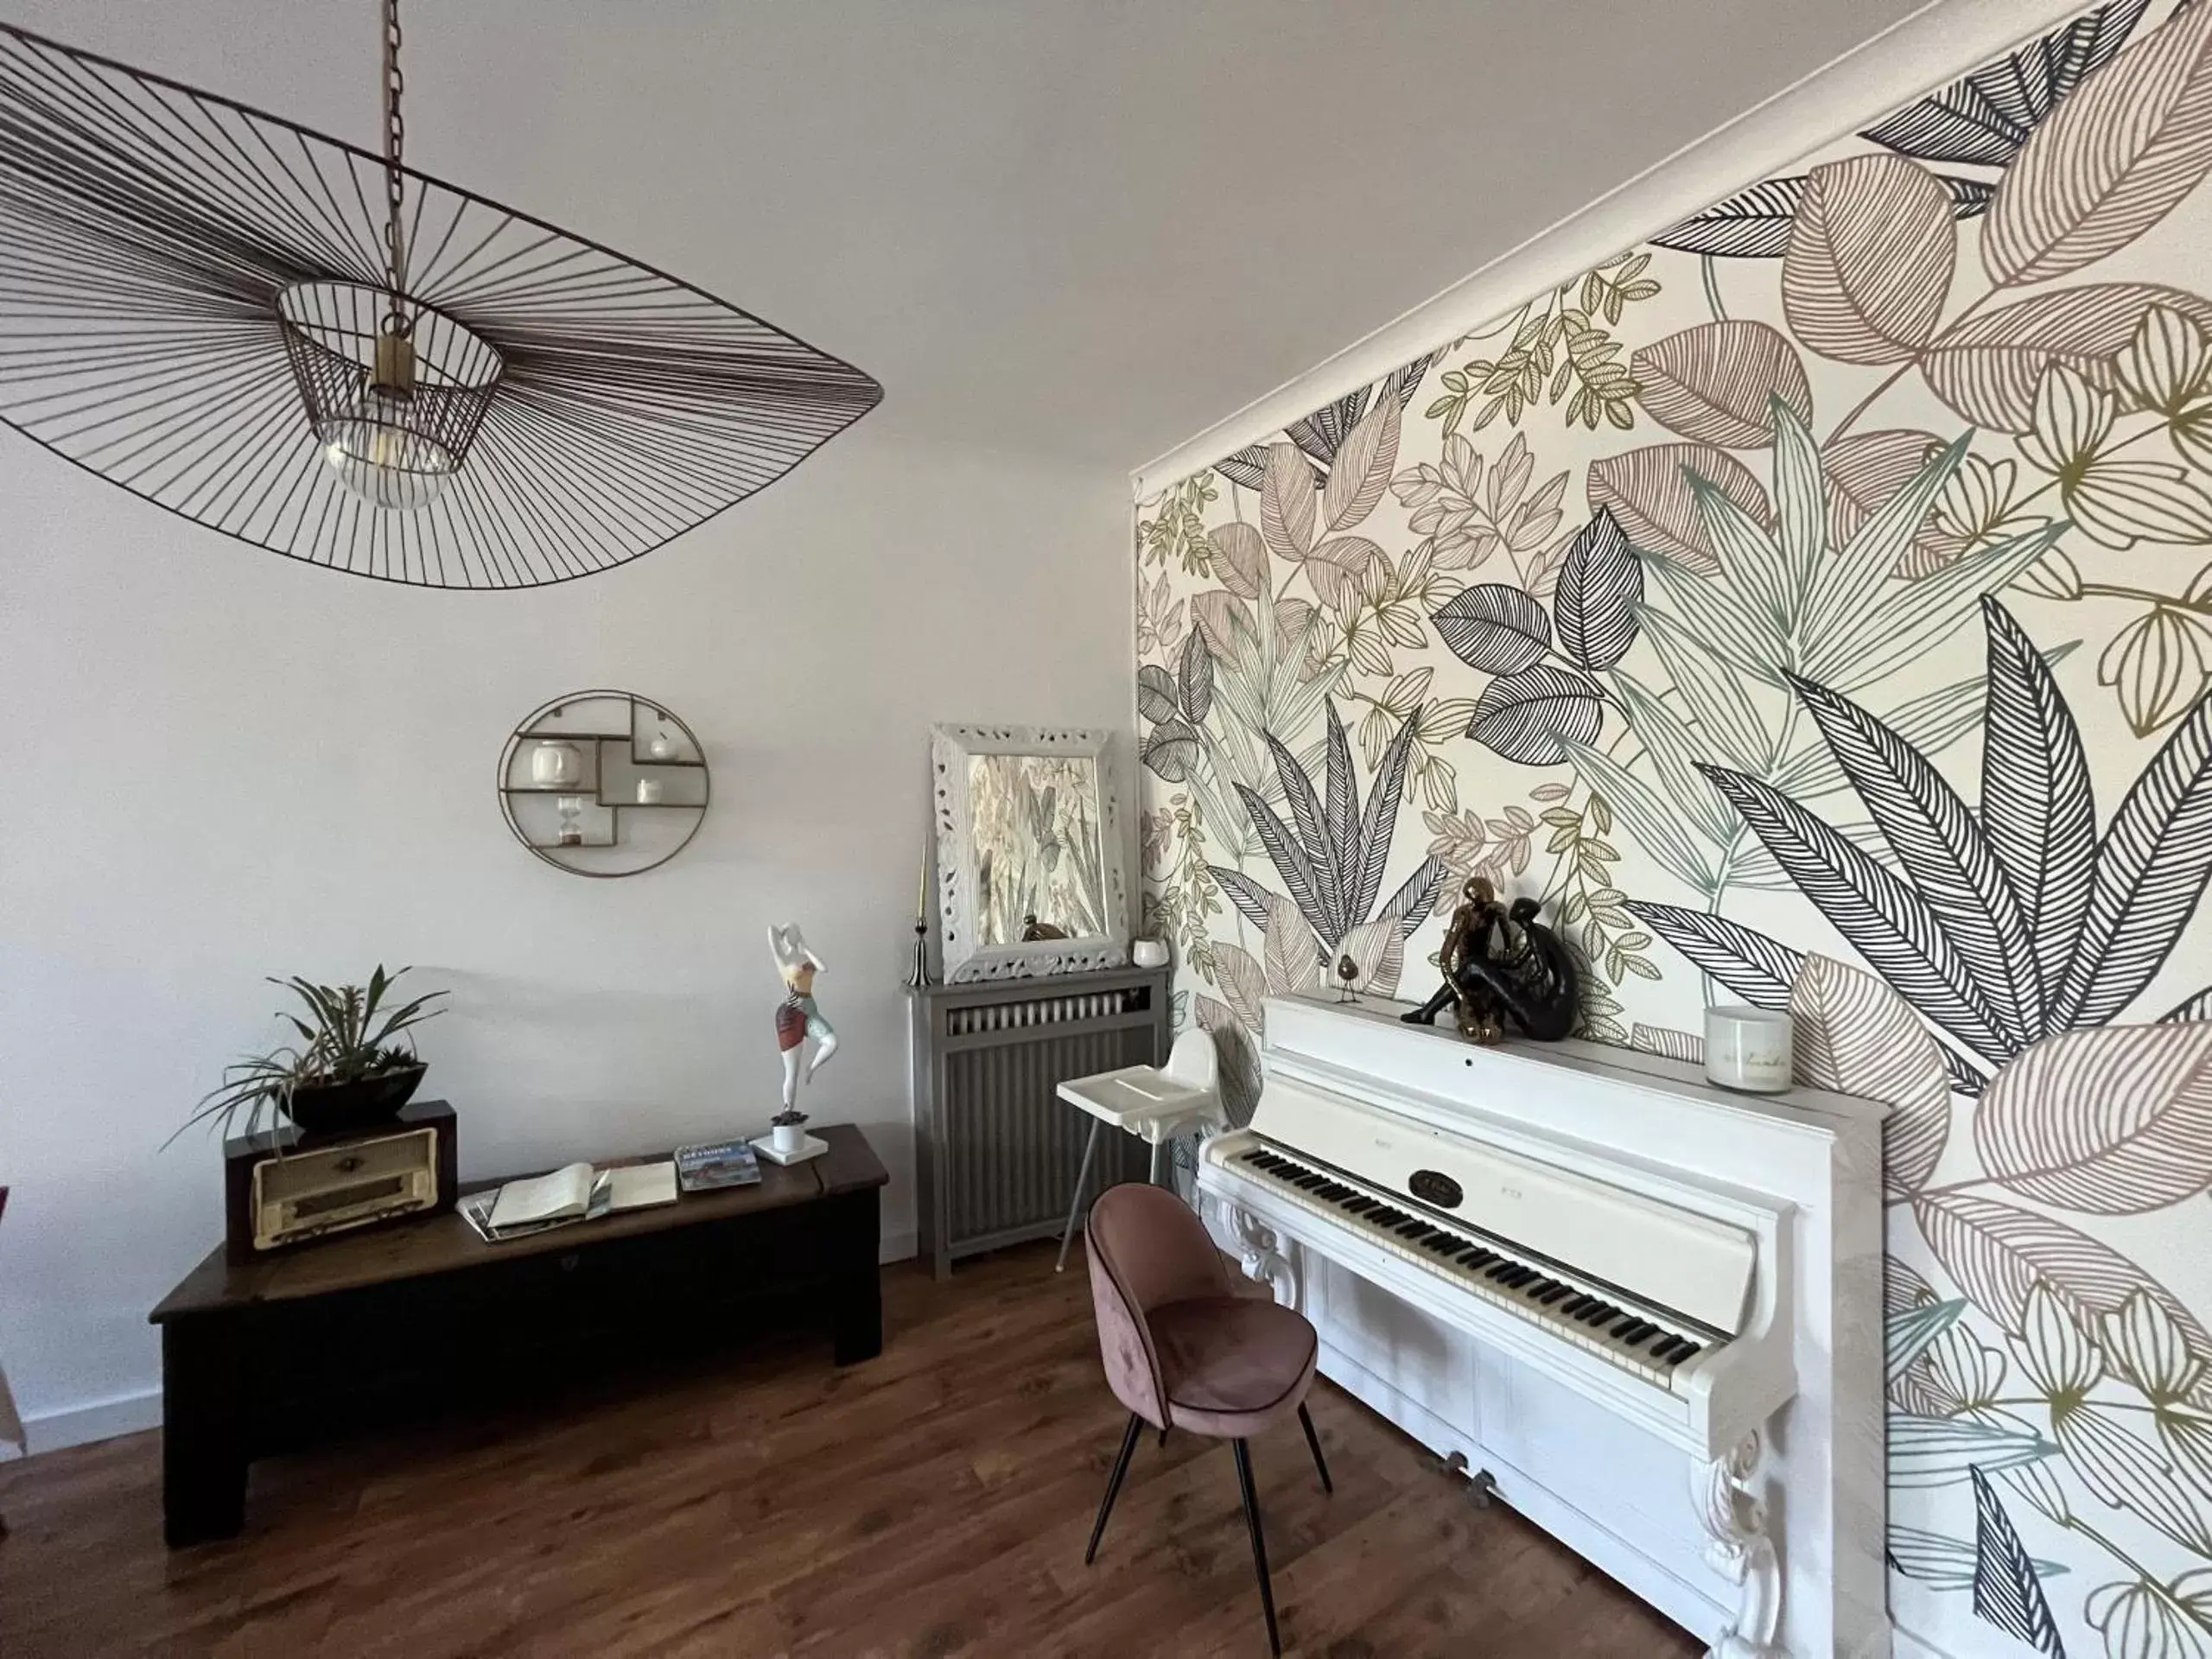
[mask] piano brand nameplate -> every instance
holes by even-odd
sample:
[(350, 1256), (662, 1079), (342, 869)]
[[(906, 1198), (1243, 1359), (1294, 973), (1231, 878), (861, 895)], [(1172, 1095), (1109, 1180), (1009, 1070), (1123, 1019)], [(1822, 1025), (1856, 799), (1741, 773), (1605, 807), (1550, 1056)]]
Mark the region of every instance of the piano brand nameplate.
[(1456, 1180), (1439, 1171), (1425, 1168), (1414, 1171), (1409, 1179), (1409, 1189), (1413, 1196), (1427, 1204), (1446, 1210), (1456, 1209), (1464, 1202), (1464, 1191)]

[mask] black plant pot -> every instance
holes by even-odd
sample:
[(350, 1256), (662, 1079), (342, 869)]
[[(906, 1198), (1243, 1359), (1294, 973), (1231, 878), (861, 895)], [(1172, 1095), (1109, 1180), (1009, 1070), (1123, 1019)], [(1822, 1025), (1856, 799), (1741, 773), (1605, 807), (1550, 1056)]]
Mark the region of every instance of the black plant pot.
[(311, 1135), (345, 1133), (378, 1127), (397, 1116), (420, 1084), (427, 1071), (427, 1063), (418, 1062), (356, 1081), (296, 1086), (289, 1099), (289, 1116), (302, 1132)]

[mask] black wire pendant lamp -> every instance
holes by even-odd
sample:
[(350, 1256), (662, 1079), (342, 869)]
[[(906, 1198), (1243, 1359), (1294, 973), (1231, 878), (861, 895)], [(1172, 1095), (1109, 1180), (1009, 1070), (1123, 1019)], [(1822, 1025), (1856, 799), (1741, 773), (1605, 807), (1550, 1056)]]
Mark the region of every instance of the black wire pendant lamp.
[(881, 400), (878, 383), (845, 362), (660, 271), (404, 167), (397, 0), (383, 0), (384, 155), (376, 156), (226, 99), (0, 24), (0, 417), (68, 460), (193, 521), (294, 558), (370, 577), (441, 588), (527, 588), (594, 574), (650, 551), (779, 478)]

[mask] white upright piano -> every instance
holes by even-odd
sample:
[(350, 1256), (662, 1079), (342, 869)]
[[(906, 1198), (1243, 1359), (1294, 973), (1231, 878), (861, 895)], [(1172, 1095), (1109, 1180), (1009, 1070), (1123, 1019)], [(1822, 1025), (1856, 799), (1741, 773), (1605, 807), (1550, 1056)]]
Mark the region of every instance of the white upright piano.
[(1250, 1275), (1311, 1318), (1320, 1335), (1320, 1371), (1444, 1457), (1455, 1453), (1503, 1499), (1707, 1643), (1720, 1659), (1875, 1659), (1890, 1652), (1885, 1605), (1880, 1103), (1808, 1090), (1764, 1098), (1716, 1089), (1694, 1065), (1580, 1042), (1476, 1046), (1452, 1030), (1403, 1025), (1404, 1005), (1371, 999), (1339, 1006), (1325, 992), (1268, 1002), (1262, 1093), (1249, 1127), (1207, 1141), (1198, 1174), (1203, 1205)]

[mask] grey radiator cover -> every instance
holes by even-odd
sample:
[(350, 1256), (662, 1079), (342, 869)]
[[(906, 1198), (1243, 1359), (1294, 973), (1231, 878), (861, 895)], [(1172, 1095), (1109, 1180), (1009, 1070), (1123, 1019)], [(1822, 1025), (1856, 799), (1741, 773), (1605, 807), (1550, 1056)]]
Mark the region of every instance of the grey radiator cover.
[[(1091, 1120), (1055, 1095), (1059, 1082), (1127, 1065), (1163, 1063), (1170, 1038), (1168, 969), (1122, 968), (1035, 978), (908, 988), (921, 1251), (939, 1279), (948, 1276), (954, 1259), (1025, 1240), (1058, 1235), (1065, 1219)], [(1103, 1134), (1085, 1200), (1117, 1181), (1146, 1179), (1149, 1150), (1133, 1136)]]

